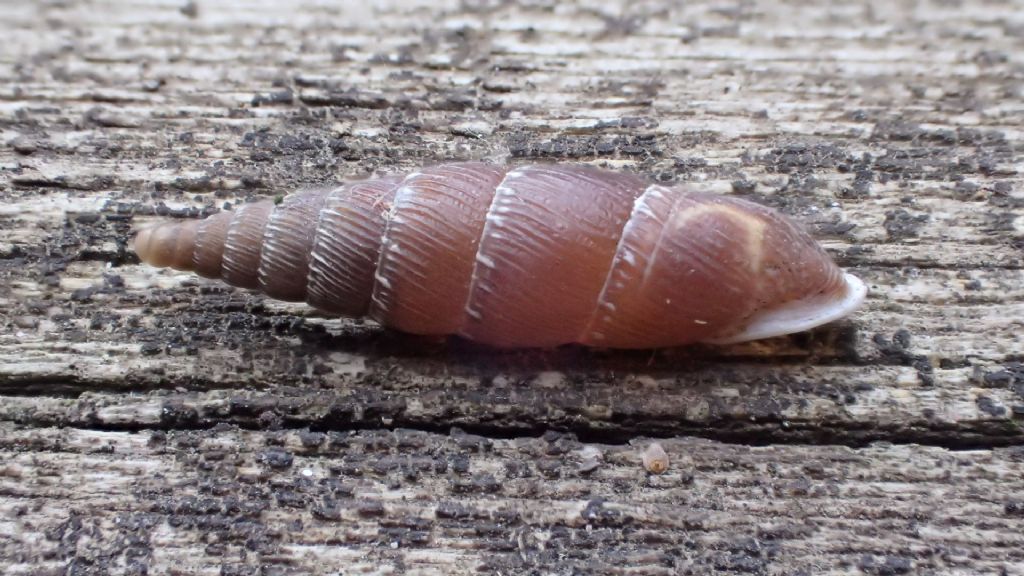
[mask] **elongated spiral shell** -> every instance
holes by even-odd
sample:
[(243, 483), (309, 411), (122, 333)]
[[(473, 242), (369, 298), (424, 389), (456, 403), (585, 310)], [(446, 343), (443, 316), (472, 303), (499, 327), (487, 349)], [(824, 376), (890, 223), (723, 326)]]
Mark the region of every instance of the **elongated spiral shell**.
[(511, 168), (473, 162), (438, 165), (403, 177), (383, 177), (297, 193), (279, 203), (260, 201), (198, 221), (165, 224), (139, 231), (134, 246), (143, 262), (189, 271), (288, 301), (305, 301), (317, 308), (342, 315), (371, 318), (386, 326), (417, 334), (454, 334), (499, 347), (552, 346), (573, 342), (604, 347), (647, 348), (702, 342), (737, 342), (801, 331), (848, 315), (865, 298), (864, 284), (842, 271), (804, 231), (775, 210), (739, 199), (646, 183), (635, 176), (579, 165), (540, 165)]

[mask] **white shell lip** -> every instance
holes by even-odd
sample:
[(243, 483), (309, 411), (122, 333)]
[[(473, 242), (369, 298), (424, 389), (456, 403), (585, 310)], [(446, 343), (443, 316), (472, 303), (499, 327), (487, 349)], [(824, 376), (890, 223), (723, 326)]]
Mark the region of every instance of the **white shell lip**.
[(757, 340), (805, 331), (839, 319), (853, 312), (862, 305), (867, 293), (867, 287), (860, 279), (850, 274), (844, 273), (845, 289), (841, 298), (837, 300), (834, 294), (821, 295), (788, 303), (784, 306), (755, 314), (742, 332), (719, 339), (704, 340), (709, 344), (730, 344)]

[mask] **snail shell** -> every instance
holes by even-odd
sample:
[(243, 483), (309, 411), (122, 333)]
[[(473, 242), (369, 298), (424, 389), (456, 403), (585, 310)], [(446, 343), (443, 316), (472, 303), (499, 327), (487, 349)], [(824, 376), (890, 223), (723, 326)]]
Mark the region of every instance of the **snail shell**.
[(568, 343), (621, 348), (648, 348), (701, 342), (724, 343), (745, 341), (802, 331), (844, 317), (860, 305), (867, 290), (857, 278), (842, 272), (816, 242), (793, 222), (774, 210), (741, 199), (646, 183), (637, 177), (581, 165), (540, 165), (511, 168), (473, 162), (438, 165), (403, 177), (390, 176), (297, 193), (279, 203), (260, 201), (198, 221), (164, 224), (138, 232), (134, 248), (143, 262), (197, 273), (287, 301), (305, 301), (316, 308), (346, 316), (368, 316), (384, 325), (409, 333), (437, 335), (453, 334), (500, 347), (554, 346)]

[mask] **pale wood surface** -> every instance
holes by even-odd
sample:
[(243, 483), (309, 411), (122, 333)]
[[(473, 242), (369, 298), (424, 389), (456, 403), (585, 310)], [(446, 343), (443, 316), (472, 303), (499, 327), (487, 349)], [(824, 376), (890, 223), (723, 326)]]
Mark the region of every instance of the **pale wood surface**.
[[(640, 573), (1024, 573), (1024, 216), (1024, 5), (1020, 2), (849, 3), (838, 6), (799, 2), (351, 2), (7, 2), (0, 6), (0, 505), (0, 573), (401, 573), (632, 571)], [(498, 354), (459, 342), (425, 342), (139, 264), (126, 248), (131, 230), (164, 217), (186, 217), (303, 186), (445, 160), (473, 158), (506, 162), (583, 161), (767, 202), (803, 221), (834, 255), (872, 287), (867, 307), (853, 318), (810, 334), (742, 346), (622, 353), (576, 349)], [(645, 477), (639, 451), (659, 437), (674, 462), (667, 476)]]

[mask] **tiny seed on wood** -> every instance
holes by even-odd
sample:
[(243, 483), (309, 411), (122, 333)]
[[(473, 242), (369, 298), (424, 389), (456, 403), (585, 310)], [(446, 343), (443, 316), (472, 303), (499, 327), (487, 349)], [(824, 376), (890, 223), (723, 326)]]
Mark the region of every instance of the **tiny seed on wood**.
[(659, 475), (667, 471), (669, 465), (668, 456), (664, 449), (659, 443), (656, 442), (649, 445), (642, 455), (642, 462), (645, 469), (650, 473)]

